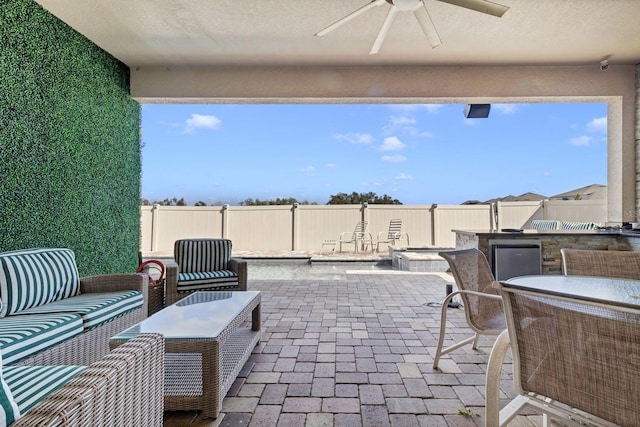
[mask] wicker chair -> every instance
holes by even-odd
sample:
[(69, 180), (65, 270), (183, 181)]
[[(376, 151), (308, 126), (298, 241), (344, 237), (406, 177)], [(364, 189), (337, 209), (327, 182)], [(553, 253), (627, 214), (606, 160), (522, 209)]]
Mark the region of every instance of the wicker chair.
[[(64, 427), (79, 426), (114, 426), (161, 427), (163, 423), (164, 395), (164, 338), (157, 334), (142, 334), (129, 342), (114, 350), (74, 377), (63, 386), (46, 397), (31, 408), (10, 426), (60, 426)], [(32, 366), (23, 369), (38, 369)]]
[[(480, 335), (497, 335), (507, 328), (502, 307), (501, 298), (493, 287), (494, 277), (484, 254), (477, 249), (461, 250), (438, 253), (448, 262), (455, 281), (459, 290), (448, 295), (442, 305), (441, 324), (438, 344), (433, 364), (433, 369), (437, 369), (440, 357), (465, 345), (472, 343), (472, 348), (476, 349)], [(442, 350), (446, 327), (446, 314), (449, 303), (455, 295), (460, 295), (463, 303), (467, 322), (470, 328), (474, 331), (475, 335)]]
[(640, 280), (640, 252), (631, 251), (589, 250), (584, 250), (561, 248), (563, 273), (567, 275), (593, 276)]
[(170, 305), (185, 297), (190, 293), (196, 291), (211, 291), (228, 290), (247, 291), (247, 261), (231, 257), (232, 241), (227, 239), (184, 239), (175, 241), (174, 248), (174, 256), (175, 262), (166, 263), (165, 305)]
[[(508, 327), (497, 339), (487, 367), (486, 404), (486, 427), (504, 426), (525, 407), (531, 407), (544, 414), (545, 426), (548, 417), (556, 419), (573, 419), (572, 425), (605, 425), (636, 426), (640, 417), (637, 391), (640, 387), (638, 364), (640, 352), (640, 310), (552, 295), (550, 291), (526, 290), (505, 283), (496, 285), (503, 298)], [(502, 364), (509, 347), (512, 353), (514, 385), (518, 396), (500, 410), (500, 385)]]

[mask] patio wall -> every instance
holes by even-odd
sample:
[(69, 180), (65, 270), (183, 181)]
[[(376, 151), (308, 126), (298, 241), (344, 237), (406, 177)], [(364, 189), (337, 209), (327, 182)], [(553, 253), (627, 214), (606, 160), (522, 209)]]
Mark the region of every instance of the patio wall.
[(134, 271), (138, 264), (140, 183), (141, 166), (139, 133), (140, 125), (140, 105), (129, 96), (129, 68), (31, 0), (5, 0), (0, 5), (0, 176), (0, 252), (37, 247), (64, 247), (73, 249), (81, 276)]
[(499, 228), (530, 228), (531, 219), (550, 219), (570, 221), (593, 221), (604, 225), (606, 221), (606, 201), (573, 200), (569, 201), (546, 200), (535, 202), (499, 202), (489, 205), (296, 205), (270, 206), (229, 206), (183, 207), (154, 205), (141, 207), (141, 251), (145, 253), (172, 254), (174, 241), (180, 238), (201, 237), (224, 237), (233, 240), (234, 250), (275, 251), (319, 251), (324, 239), (337, 239), (342, 232), (352, 232), (358, 220), (366, 220), (369, 224), (369, 230), (375, 240), (380, 232), (385, 233), (390, 219), (402, 219), (412, 247), (455, 247), (455, 234), (452, 229), (487, 230)]

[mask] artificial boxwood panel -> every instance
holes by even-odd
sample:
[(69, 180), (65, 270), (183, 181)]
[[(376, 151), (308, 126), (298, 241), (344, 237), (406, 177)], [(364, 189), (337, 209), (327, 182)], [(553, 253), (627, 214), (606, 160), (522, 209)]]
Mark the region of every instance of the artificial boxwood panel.
[(75, 251), (80, 274), (85, 275), (134, 271), (137, 266), (140, 234), (139, 227), (140, 175), (140, 107), (129, 95), (129, 68), (49, 13), (32, 0), (2, 0), (0, 7), (0, 251), (37, 247), (68, 247)]

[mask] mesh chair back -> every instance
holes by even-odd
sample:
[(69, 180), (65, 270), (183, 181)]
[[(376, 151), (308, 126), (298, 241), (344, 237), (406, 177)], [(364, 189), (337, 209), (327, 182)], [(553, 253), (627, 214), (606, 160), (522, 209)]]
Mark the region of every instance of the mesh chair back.
[(636, 280), (640, 280), (640, 252), (632, 251), (587, 250), (570, 249), (564, 248), (561, 250), (563, 266), (563, 271), (565, 275), (595, 276)]
[(552, 220), (533, 220), (532, 219), (531, 224), (532, 229), (541, 231), (552, 230), (556, 230), (560, 229), (561, 224), (560, 221)]
[(592, 230), (596, 228), (597, 224), (593, 222), (577, 222), (563, 221), (562, 224), (561, 229), (564, 230)]
[[(457, 285), (459, 289), (481, 292), (481, 293), (497, 295), (498, 291), (491, 286), (495, 279), (491, 271), (487, 260), (483, 253), (477, 249), (456, 250), (438, 253), (448, 262)], [(501, 300), (492, 300), (462, 293), (461, 297), (466, 308), (465, 311), (468, 323), (477, 329), (484, 330), (496, 328), (491, 322), (498, 317), (502, 317), (503, 311)]]
[(232, 245), (231, 240), (225, 239), (183, 239), (175, 241), (174, 248), (174, 257), (176, 262), (179, 266), (179, 273), (185, 273), (206, 272), (222, 270), (228, 270), (228, 262), (231, 257)]
[(637, 393), (640, 385), (640, 310), (633, 312), (625, 311), (615, 306), (596, 305), (582, 301), (561, 299), (546, 293), (526, 293), (502, 283), (502, 293), (508, 325), (514, 364), (514, 380), (518, 394), (535, 393), (617, 424), (626, 426), (637, 425), (640, 415)]

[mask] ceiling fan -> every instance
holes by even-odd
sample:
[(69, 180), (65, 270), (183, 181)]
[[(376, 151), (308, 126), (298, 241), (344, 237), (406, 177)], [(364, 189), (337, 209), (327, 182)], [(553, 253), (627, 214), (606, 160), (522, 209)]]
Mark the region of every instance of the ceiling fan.
[[(381, 27), (369, 54), (377, 54), (388, 33), (391, 26), (397, 14), (403, 12), (412, 11), (432, 48), (439, 46), (441, 41), (439, 36), (428, 12), (424, 0), (372, 0), (371, 2), (358, 9), (315, 34), (315, 36), (321, 37), (338, 28), (349, 21), (370, 9), (376, 6), (387, 4), (391, 5), (387, 16)], [(436, 0), (446, 3), (483, 13), (498, 17), (502, 17), (509, 7), (486, 0)]]

